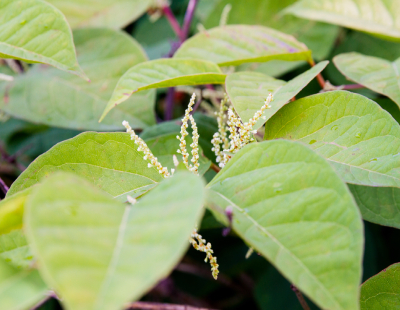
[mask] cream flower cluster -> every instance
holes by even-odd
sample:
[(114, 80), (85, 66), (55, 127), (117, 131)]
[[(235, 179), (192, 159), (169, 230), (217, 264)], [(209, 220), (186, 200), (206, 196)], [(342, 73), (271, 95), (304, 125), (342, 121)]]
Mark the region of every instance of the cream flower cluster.
[(213, 143), (213, 148), (211, 150), (215, 152), (217, 162), (221, 162), (223, 157), (223, 153), (221, 147), (221, 143), (223, 148), (227, 149), (229, 146), (229, 141), (227, 137), (227, 134), (225, 126), (225, 113), (227, 109), (227, 108), (226, 104), (228, 100), (228, 97), (225, 93), (223, 101), (221, 100), (219, 112), (214, 112), (217, 117), (218, 128), (218, 132), (214, 133), (213, 138), (211, 141), (212, 145)]
[[(270, 103), (272, 102), (273, 98), (272, 94), (270, 93), (264, 103), (264, 104), (254, 115), (249, 121), (243, 124), (240, 118), (237, 116), (232, 107), (228, 109), (227, 113), (228, 117), (227, 123), (229, 132), (229, 147), (227, 144), (226, 133), (223, 121), (226, 101), (221, 101), (221, 106), (218, 115), (218, 127), (219, 131), (215, 133), (211, 141), (214, 147), (212, 149), (215, 153), (217, 162), (221, 168), (225, 166), (232, 156), (244, 146), (255, 140), (251, 137), (251, 133), (257, 133), (252, 129), (259, 119), (264, 117), (262, 116), (265, 110), (271, 108)], [(223, 144), (223, 151), (221, 151), (221, 144)]]
[(161, 174), (166, 178), (171, 176), (174, 172), (173, 168), (170, 174), (167, 168), (162, 166), (161, 164), (153, 154), (145, 142), (137, 135), (136, 134), (127, 121), (123, 121), (122, 123), (125, 128), (126, 128), (126, 132), (130, 134), (131, 138), (131, 140), (134, 140), (134, 143), (138, 145), (138, 146), (137, 150), (142, 152), (145, 154), (143, 158), (145, 160), (149, 160), (148, 167), (150, 168), (154, 166), (155, 167), (156, 167), (160, 174)]
[[(196, 94), (194, 92), (189, 103), (188, 107), (185, 111), (184, 117), (182, 120), (182, 124), (180, 134), (181, 136), (178, 135), (177, 138), (180, 142), (180, 148), (176, 151), (181, 154), (183, 159), (183, 162), (187, 169), (195, 174), (198, 174), (199, 165), (199, 149), (198, 145), (199, 137), (197, 126), (193, 117), (190, 113), (193, 109), (193, 106), (195, 103)], [(190, 145), (192, 149), (191, 153), (192, 157), (191, 162), (194, 164), (189, 164), (189, 154), (186, 148), (186, 141), (185, 139), (188, 135), (187, 129), (189, 119), (193, 130), (193, 141)]]
[(217, 258), (211, 254), (215, 253), (212, 251), (211, 247), (211, 243), (206, 244), (206, 240), (202, 238), (202, 236), (197, 233), (197, 229), (194, 229), (189, 240), (189, 241), (196, 250), (206, 253), (206, 255), (205, 262), (210, 261), (212, 275), (216, 281), (217, 280), (219, 272), (218, 268), (219, 266), (217, 263)]

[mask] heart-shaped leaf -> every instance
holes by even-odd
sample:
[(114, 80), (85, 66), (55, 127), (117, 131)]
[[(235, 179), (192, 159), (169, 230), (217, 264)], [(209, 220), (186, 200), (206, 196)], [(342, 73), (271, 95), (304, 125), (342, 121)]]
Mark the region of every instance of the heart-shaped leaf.
[(210, 190), (210, 208), (216, 212), (229, 206), (233, 209), (233, 229), (244, 241), (268, 259), (281, 273), (323, 309), (338, 310), (352, 310), (359, 309), (359, 285), (361, 278), (361, 264), (363, 249), (363, 224), (357, 207), (348, 189), (329, 164), (325, 160), (303, 145), (288, 141), (280, 140), (258, 143), (253, 143), (240, 150), (211, 182), (208, 186)]
[(52, 4), (63, 12), (72, 28), (93, 27), (123, 28), (141, 16), (153, 4), (153, 0), (99, 0), (95, 1), (91, 0), (48, 0), (46, 1)]
[(87, 132), (79, 135), (74, 138), (59, 143), (47, 152), (40, 156), (28, 167), (11, 186), (7, 196), (13, 195), (15, 193), (36, 184), (51, 174), (59, 171), (72, 172), (86, 179), (116, 198), (121, 201), (126, 201), (126, 195), (130, 195), (134, 197), (139, 196), (151, 189), (163, 178), (154, 167), (148, 168), (148, 161), (143, 160), (144, 153), (137, 151), (137, 146), (130, 138), (129, 134), (125, 133), (99, 133)]
[(261, 73), (251, 72), (239, 72), (229, 75), (226, 80), (226, 89), (230, 99), (235, 109), (243, 121), (246, 122), (262, 107), (269, 93), (274, 94), (274, 99), (271, 104), (271, 108), (266, 110), (263, 115), (266, 119), (260, 118), (258, 122), (254, 125), (254, 129), (258, 129), (283, 106), (288, 103), (290, 99), (294, 97), (318, 74), (327, 66), (328, 61), (324, 61), (288, 82), (275, 79)]
[(1, 201), (0, 204), (0, 257), (14, 266), (20, 268), (26, 268), (30, 266), (32, 262), (32, 255), (22, 230), (23, 221), (22, 221), (25, 203), (29, 193), (30, 193), (31, 189), (27, 189)]
[(218, 27), (199, 33), (188, 40), (178, 49), (173, 58), (191, 58), (202, 59), (214, 62), (221, 66), (236, 65), (248, 62), (263, 62), (276, 59), (291, 61), (302, 60), (311, 61), (311, 51), (302, 43), (298, 42), (295, 38), (291, 36), (270, 28), (259, 26), (237, 25), (230, 25), (228, 26)]
[[(363, 96), (345, 91), (333, 91), (304, 98), (285, 106), (272, 117), (266, 124), (265, 139), (272, 139), (281, 138), (300, 141), (308, 145), (319, 154), (329, 161), (345, 182), (357, 185), (365, 185), (369, 187), (362, 189), (354, 185), (350, 187), (358, 203), (365, 219), (376, 223), (398, 227), (400, 222), (397, 216), (396, 197), (391, 198), (385, 198), (389, 191), (398, 195), (400, 184), (400, 178), (398, 171), (400, 164), (400, 126), (392, 117), (377, 104)], [(374, 190), (368, 186), (380, 186)], [(380, 205), (371, 205), (378, 202)]]
[(112, 111), (102, 123), (98, 121), (108, 101), (119, 78), (133, 65), (146, 61), (147, 57), (138, 43), (133, 39), (122, 32), (109, 29), (84, 29), (74, 31), (74, 38), (78, 54), (78, 58), (85, 71), (91, 79), (90, 84), (74, 76), (49, 67), (37, 66), (26, 73), (15, 78), (13, 82), (0, 85), (3, 95), (0, 101), (0, 108), (9, 114), (33, 122), (52, 126), (84, 130), (115, 130), (120, 129), (122, 120), (128, 120), (133, 128), (144, 128), (155, 123), (154, 110), (155, 92), (151, 90), (137, 94)]
[(66, 309), (83, 310), (120, 310), (125, 303), (139, 298), (161, 279), (168, 275), (171, 270), (183, 255), (189, 244), (188, 238), (203, 212), (204, 190), (202, 179), (188, 172), (178, 173), (162, 182), (150, 193), (133, 205), (125, 205), (115, 200), (86, 181), (65, 173), (52, 176), (33, 191), (24, 219), (29, 243), (38, 261), (39, 270), (47, 284), (59, 294)]
[(211, 62), (201, 60), (173, 59), (168, 58), (166, 59), (159, 59), (139, 64), (128, 70), (120, 79), (109, 102), (108, 103), (100, 120), (101, 121), (109, 111), (122, 102), (126, 100), (133, 94), (140, 91), (148, 89), (167, 87), (172, 87), (182, 85), (218, 84), (224, 84), (226, 75), (222, 73), (218, 66)]
[(297, 2), (284, 11), (302, 18), (326, 22), (366, 32), (385, 38), (392, 40), (400, 41), (400, 16), (398, 13), (399, 0), (342, 0), (339, 2), (336, 0), (302, 0)]
[(399, 83), (400, 75), (400, 58), (393, 62), (388, 61), (380, 58), (367, 56), (357, 53), (346, 53), (336, 56), (333, 60), (335, 65), (343, 75), (344, 75), (349, 79), (366, 87), (374, 91), (389, 97), (400, 106), (400, 87)]
[(30, 271), (22, 271), (17, 269), (0, 259), (0, 309), (9, 310), (20, 310), (29, 309), (41, 300), (45, 298), (47, 287), (36, 270)]
[(400, 263), (396, 263), (388, 267), (362, 284), (361, 289), (361, 295), (360, 302), (362, 310), (391, 310), (400, 309)]
[(13, 58), (31, 62), (45, 63), (85, 78), (87, 78), (78, 65), (71, 31), (65, 18), (59, 10), (46, 2), (41, 0), (2, 0), (0, 4), (0, 58)]

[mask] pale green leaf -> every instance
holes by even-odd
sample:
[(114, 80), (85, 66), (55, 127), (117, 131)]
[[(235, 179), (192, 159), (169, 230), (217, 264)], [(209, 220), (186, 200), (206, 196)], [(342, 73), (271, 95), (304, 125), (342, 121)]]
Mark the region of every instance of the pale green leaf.
[(32, 255), (22, 229), (23, 221), (22, 221), (25, 203), (28, 195), (31, 189), (27, 189), (1, 201), (0, 204), (0, 257), (14, 266), (20, 268), (28, 268), (32, 263)]
[(201, 178), (185, 171), (167, 179), (134, 205), (125, 205), (116, 201), (84, 180), (68, 174), (54, 175), (37, 188), (29, 202), (25, 216), (25, 222), (29, 243), (37, 258), (40, 272), (47, 284), (59, 294), (66, 309), (81, 310), (119, 310), (128, 302), (139, 298), (162, 278), (166, 277), (182, 256), (189, 245), (188, 238), (203, 212), (204, 189)]
[(36, 270), (30, 271), (21, 271), (11, 266), (1, 259), (0, 260), (0, 309), (9, 310), (25, 310), (32, 307), (44, 298), (47, 290), (46, 286), (40, 277), (40, 276)]
[(0, 58), (13, 58), (31, 62), (44, 63), (80, 76), (86, 78), (85, 74), (78, 65), (71, 31), (65, 18), (59, 10), (46, 2), (41, 0), (2, 0), (0, 4)]
[(391, 40), (400, 41), (400, 16), (399, 12), (400, 0), (336, 0), (302, 0), (297, 2), (284, 11), (302, 18), (326, 22), (370, 33)]
[(361, 278), (361, 265), (363, 249), (363, 224), (357, 207), (348, 189), (327, 162), (308, 148), (298, 143), (281, 140), (251, 144), (240, 150), (212, 181), (208, 186), (210, 190), (210, 208), (215, 212), (229, 206), (233, 207), (233, 229), (246, 243), (268, 259), (283, 275), (322, 308), (333, 310), (359, 310), (359, 285)]
[(167, 87), (172, 87), (182, 85), (218, 84), (224, 84), (226, 75), (222, 73), (218, 66), (208, 61), (198, 60), (192, 59), (188, 60), (184, 59), (159, 59), (142, 63), (135, 66), (128, 70), (120, 79), (109, 102), (108, 103), (100, 120), (102, 120), (109, 111), (122, 102), (128, 99), (133, 94), (140, 91), (148, 89)]
[(191, 58), (202, 59), (215, 62), (221, 66), (237, 65), (248, 62), (263, 62), (277, 59), (291, 61), (303, 60), (307, 61), (311, 61), (311, 52), (304, 44), (297, 41), (294, 37), (270, 28), (259, 26), (237, 25), (228, 25), (230, 26), (217, 27), (197, 34), (185, 42), (175, 53), (174, 58)]
[(223, 9), (226, 5), (230, 4), (231, 8), (227, 20), (227, 24), (238, 25), (238, 24), (259, 25), (269, 27), (294, 36), (298, 40), (306, 45), (312, 51), (315, 58), (321, 60), (328, 57), (337, 36), (339, 28), (333, 25), (297, 18), (293, 16), (281, 14), (281, 11), (288, 6), (296, 2), (296, 0), (282, 0), (278, 1), (274, 0), (223, 0), (221, 1), (212, 1), (214, 7), (210, 10), (210, 14), (204, 22), (204, 26), (208, 29), (219, 25)]
[(295, 97), (309, 82), (327, 66), (328, 61), (324, 61), (288, 82), (287, 83), (281, 80), (277, 80), (261, 73), (251, 72), (240, 72), (229, 75), (226, 80), (226, 89), (230, 99), (236, 111), (244, 122), (246, 122), (253, 117), (256, 112), (261, 109), (269, 93), (273, 93), (274, 99), (270, 105), (272, 107), (264, 111), (263, 115), (266, 119), (260, 118), (253, 128), (258, 129), (281, 108), (289, 102), (291, 98)]
[(25, 170), (11, 186), (7, 196), (12, 195), (37, 183), (55, 172), (61, 171), (72, 172), (86, 179), (112, 196), (121, 201), (126, 201), (126, 195), (130, 195), (134, 197), (139, 196), (151, 189), (159, 182), (163, 179), (155, 167), (148, 168), (149, 161), (143, 159), (144, 154), (137, 151), (137, 146), (130, 138), (129, 134), (125, 133), (98, 133), (89, 132), (81, 134), (74, 138), (61, 142), (39, 157)]
[(400, 309), (400, 263), (396, 263), (388, 267), (362, 284), (361, 289), (361, 295), (360, 302), (362, 310), (396, 310)]
[(0, 101), (0, 109), (15, 117), (38, 123), (59, 127), (83, 130), (117, 130), (121, 128), (121, 123), (124, 119), (130, 122), (132, 128), (144, 128), (155, 123), (154, 110), (155, 92), (151, 90), (135, 95), (112, 111), (100, 125), (98, 121), (108, 101), (119, 78), (132, 66), (148, 60), (142, 49), (136, 41), (122, 32), (108, 29), (84, 29), (74, 31), (74, 38), (80, 63), (91, 80), (90, 84), (74, 76), (49, 67), (36, 66), (25, 74), (16, 77), (14, 81), (0, 86), (3, 95)]
[(389, 97), (400, 106), (400, 86), (399, 82), (400, 78), (400, 58), (393, 62), (388, 61), (380, 58), (367, 56), (357, 53), (345, 53), (334, 57), (333, 61), (335, 65), (343, 75), (344, 75), (349, 79), (366, 87), (374, 91)]
[(123, 28), (141, 16), (153, 4), (153, 0), (67, 0), (48, 0), (46, 1), (52, 4), (63, 12), (72, 28), (94, 27)]

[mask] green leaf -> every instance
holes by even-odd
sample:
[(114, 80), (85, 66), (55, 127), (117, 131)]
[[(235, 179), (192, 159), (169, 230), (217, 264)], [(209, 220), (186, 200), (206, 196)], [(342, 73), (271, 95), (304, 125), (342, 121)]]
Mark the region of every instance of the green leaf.
[(32, 307), (44, 298), (47, 290), (46, 286), (36, 270), (30, 271), (21, 271), (9, 265), (0, 258), (0, 309), (9, 310), (21, 310), (28, 309)]
[(366, 87), (374, 91), (389, 97), (400, 106), (400, 87), (399, 82), (400, 76), (399, 72), (400, 68), (400, 58), (393, 62), (388, 61), (380, 58), (367, 56), (357, 53), (346, 53), (334, 57), (333, 61), (335, 65), (343, 75), (344, 75), (349, 79)]
[(29, 62), (35, 62), (48, 64), (65, 71), (76, 74), (81, 77), (86, 78), (85, 74), (79, 66), (77, 62), (75, 50), (71, 31), (65, 18), (59, 10), (42, 0), (2, 0), (0, 6), (0, 58), (13, 58), (23, 60)]
[(236, 111), (244, 122), (247, 122), (263, 105), (269, 93), (274, 94), (274, 99), (271, 104), (271, 109), (267, 109), (263, 115), (266, 119), (260, 118), (253, 128), (258, 129), (281, 108), (289, 102), (291, 98), (295, 97), (309, 82), (327, 66), (328, 61), (324, 61), (315, 66), (287, 83), (281, 80), (277, 80), (261, 73), (251, 72), (240, 72), (229, 75), (226, 80), (226, 89), (232, 103)]
[(213, 211), (224, 209), (230, 205), (233, 209), (233, 229), (246, 243), (264, 256), (288, 279), (323, 309), (359, 310), (359, 285), (361, 278), (361, 265), (363, 249), (363, 226), (358, 209), (348, 189), (327, 162), (308, 148), (298, 143), (281, 140), (250, 144), (240, 150), (212, 181), (208, 186), (210, 190), (210, 207)]
[(130, 195), (134, 197), (142, 195), (160, 182), (163, 178), (154, 167), (148, 168), (148, 161), (143, 160), (143, 153), (137, 151), (137, 146), (130, 138), (129, 134), (125, 133), (99, 133), (87, 132), (81, 134), (76, 137), (58, 144), (36, 159), (18, 178), (12, 185), (7, 195), (10, 196), (39, 182), (55, 172), (61, 171), (72, 172), (86, 179), (112, 196), (121, 201), (126, 201), (126, 195)]
[(22, 218), (23, 218), (24, 207), (27, 197), (31, 190), (27, 189), (1, 201), (0, 204), (0, 257), (15, 267), (22, 268), (28, 268), (32, 263), (32, 255), (22, 229), (23, 222)]
[(224, 84), (226, 75), (222, 73), (218, 66), (213, 63), (207, 61), (191, 59), (190, 60), (180, 59), (172, 59), (159, 59), (142, 63), (135, 66), (130, 69), (120, 78), (112, 96), (105, 109), (100, 121), (102, 121), (106, 114), (117, 105), (126, 100), (133, 94), (140, 91), (148, 89), (167, 87), (172, 87), (182, 85), (220, 84)]
[(287, 15), (282, 15), (280, 11), (297, 1), (295, 0), (283, 0), (279, 1), (273, 0), (224, 0), (220, 1), (212, 1), (215, 7), (211, 11), (204, 24), (207, 29), (219, 25), (222, 13), (224, 8), (228, 3), (232, 6), (228, 16), (227, 23), (234, 25), (242, 24), (266, 26), (294, 36), (298, 40), (306, 45), (313, 52), (313, 56), (319, 60), (327, 58), (332, 48), (338, 33), (339, 27), (333, 25), (306, 20)]
[(66, 309), (83, 310), (116, 310), (121, 309), (125, 303), (139, 298), (162, 278), (166, 277), (183, 255), (189, 244), (188, 239), (193, 229), (203, 213), (204, 190), (201, 178), (188, 172), (178, 173), (162, 182), (150, 193), (133, 205), (125, 205), (114, 200), (106, 194), (76, 176), (65, 174), (54, 175), (37, 188), (32, 195), (24, 218), (29, 242), (37, 258), (40, 272), (44, 279), (61, 297)]
[(397, 10), (399, 4), (397, 0), (375, 0), (371, 1), (365, 0), (342, 0), (338, 3), (337, 0), (326, 0), (322, 1), (316, 0), (302, 0), (297, 2), (284, 11), (302, 18), (326, 22), (366, 32), (391, 40), (400, 41), (400, 16)]
[(391, 186), (400, 187), (400, 177), (396, 171), (400, 165), (400, 126), (391, 116), (374, 102), (363, 96), (345, 91), (332, 91), (303, 98), (285, 106), (272, 117), (266, 125), (265, 139), (274, 139), (281, 138), (299, 141), (309, 145), (314, 150), (329, 161), (341, 177), (348, 183), (372, 186)]
[(400, 269), (400, 263), (396, 263), (388, 267), (362, 284), (361, 289), (361, 295), (360, 302), (362, 310), (391, 310), (400, 309), (400, 277), (399, 273)]
[(92, 81), (87, 83), (74, 76), (49, 67), (36, 66), (25, 74), (17, 77), (10, 83), (3, 83), (0, 88), (3, 95), (0, 101), (0, 108), (9, 114), (29, 121), (59, 127), (83, 130), (119, 130), (124, 119), (130, 122), (132, 128), (144, 128), (155, 123), (154, 110), (155, 92), (151, 90), (135, 95), (110, 113), (100, 125), (98, 121), (108, 101), (119, 78), (132, 66), (147, 60), (147, 57), (137, 42), (129, 36), (120, 31), (105, 29), (84, 29), (74, 31), (74, 37), (80, 63)]
[(237, 65), (248, 62), (263, 62), (277, 59), (291, 61), (304, 60), (311, 61), (311, 51), (302, 43), (298, 42), (295, 38), (291, 36), (270, 28), (259, 26), (234, 25), (218, 27), (197, 34), (185, 42), (175, 53), (174, 58), (193, 58), (206, 60), (215, 62), (221, 66)]
[(400, 228), (400, 188), (394, 187), (376, 187), (348, 184), (348, 186), (352, 193), (364, 219), (370, 222), (391, 227)]
[(63, 12), (72, 28), (93, 27), (123, 28), (141, 16), (153, 4), (153, 0), (101, 0), (97, 1), (89, 0), (48, 0), (46, 1), (52, 4)]

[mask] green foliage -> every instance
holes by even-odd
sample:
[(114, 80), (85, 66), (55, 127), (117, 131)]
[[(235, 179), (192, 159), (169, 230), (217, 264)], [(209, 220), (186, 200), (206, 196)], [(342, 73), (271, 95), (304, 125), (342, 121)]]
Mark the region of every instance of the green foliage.
[(71, 31), (69, 26), (61, 12), (44, 1), (40, 0), (2, 0), (0, 7), (1, 12), (0, 25), (0, 56), (3, 58), (12, 58), (24, 60), (30, 62), (36, 62), (48, 64), (60, 69), (85, 77), (85, 75), (78, 65)]
[(400, 283), (399, 270), (399, 264), (393, 264), (382, 271), (378, 274), (366, 281), (361, 287), (361, 310), (373, 310), (378, 309), (383, 310), (396, 309), (400, 309), (400, 294), (399, 287)]
[(117, 202), (108, 195), (84, 180), (65, 173), (52, 176), (35, 189), (29, 201), (25, 219), (28, 238), (40, 266), (41, 274), (49, 286), (56, 289), (63, 298), (67, 309), (119, 309), (129, 300), (138, 298), (167, 274), (180, 258), (189, 245), (187, 239), (202, 213), (202, 206), (204, 198), (204, 191), (202, 181), (189, 173), (185, 172), (163, 182), (135, 205), (127, 205)]
[(230, 206), (233, 210), (233, 228), (241, 238), (258, 252), (265, 256), (275, 267), (319, 305), (326, 309), (358, 309), (358, 287), (361, 275), (360, 265), (363, 249), (363, 228), (359, 212), (347, 188), (326, 161), (301, 144), (285, 141), (271, 141), (251, 145), (243, 148), (209, 184), (211, 208), (216, 210)]

